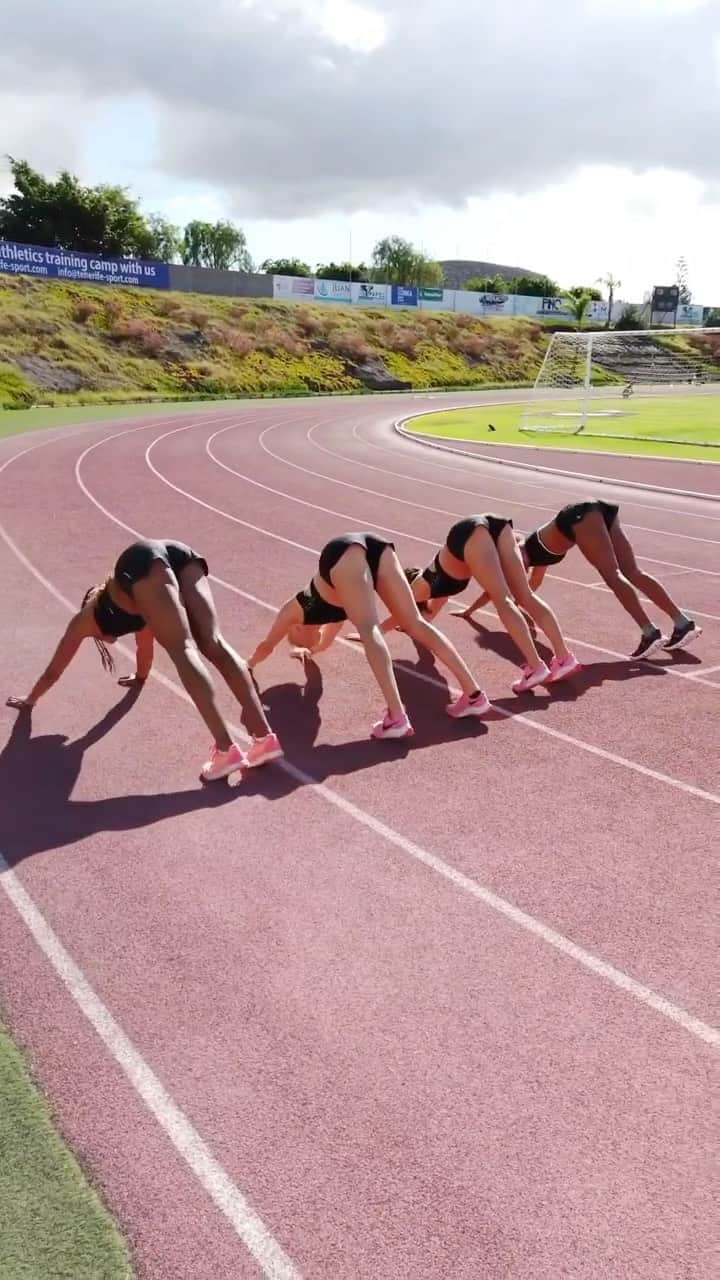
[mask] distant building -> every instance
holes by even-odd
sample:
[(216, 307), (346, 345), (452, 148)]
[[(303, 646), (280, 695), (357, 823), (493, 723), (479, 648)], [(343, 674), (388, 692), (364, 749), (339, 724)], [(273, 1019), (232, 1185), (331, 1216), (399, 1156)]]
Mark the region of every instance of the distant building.
[(444, 260), (439, 263), (443, 270), (445, 287), (449, 289), (462, 289), (467, 280), (477, 277), (492, 277), (499, 274), (507, 280), (520, 276), (537, 278), (542, 274), (523, 267), (510, 266), (489, 262), (465, 260)]

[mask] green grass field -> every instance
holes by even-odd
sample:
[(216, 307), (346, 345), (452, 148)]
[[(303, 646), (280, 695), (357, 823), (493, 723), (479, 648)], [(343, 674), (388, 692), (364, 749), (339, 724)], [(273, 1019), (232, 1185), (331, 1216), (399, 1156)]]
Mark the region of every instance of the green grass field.
[[(623, 416), (612, 418), (597, 418), (579, 435), (567, 435), (567, 423), (558, 418), (558, 434), (547, 432), (532, 434), (518, 430), (524, 406), (520, 403), (445, 411), (418, 417), (407, 424), (408, 430), (421, 434), (494, 444), (528, 445), (562, 449), (581, 449), (680, 457), (720, 462), (720, 394), (691, 393), (684, 396), (651, 396), (623, 401), (614, 397), (597, 402), (598, 407), (620, 409)], [(548, 411), (565, 411), (576, 406), (561, 401), (553, 402), (543, 402), (538, 422), (544, 425), (554, 420)], [(488, 432), (488, 422), (497, 427), (494, 433)], [(669, 439), (677, 443), (665, 443)]]
[(55, 1130), (47, 1106), (30, 1077), (20, 1054), (0, 1023), (0, 1275), (3, 1280), (132, 1280), (133, 1270), (128, 1251), (112, 1219)]

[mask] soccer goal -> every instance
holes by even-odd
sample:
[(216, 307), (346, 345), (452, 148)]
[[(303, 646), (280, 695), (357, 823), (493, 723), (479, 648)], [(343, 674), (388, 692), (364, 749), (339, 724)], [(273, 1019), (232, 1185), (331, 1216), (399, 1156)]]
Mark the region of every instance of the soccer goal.
[[(665, 396), (680, 399), (702, 392), (720, 389), (720, 329), (687, 328), (670, 330), (558, 332), (552, 336), (534, 386), (531, 399), (523, 410), (518, 428), (525, 433), (569, 435), (585, 434), (633, 436), (633, 419), (653, 413), (651, 397)], [(664, 414), (657, 405), (659, 430), (667, 416), (668, 402)]]

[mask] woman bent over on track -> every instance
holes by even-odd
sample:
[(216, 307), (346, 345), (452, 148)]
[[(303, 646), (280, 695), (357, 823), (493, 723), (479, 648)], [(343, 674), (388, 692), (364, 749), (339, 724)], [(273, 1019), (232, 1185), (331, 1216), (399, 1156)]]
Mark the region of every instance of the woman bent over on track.
[[(632, 546), (620, 524), (618, 505), (599, 500), (587, 500), (564, 506), (553, 519), (526, 536), (521, 545), (524, 563), (530, 571), (529, 580), (533, 589), (540, 585), (549, 567), (560, 563), (575, 544), (641, 629), (640, 641), (631, 656), (635, 658), (648, 657), (662, 646), (669, 651), (685, 647), (702, 634), (702, 629), (676, 604), (657, 580), (639, 569)], [(638, 595), (638, 589), (674, 622), (672, 634), (667, 640), (645, 611)], [(467, 617), (485, 601), (482, 596), (466, 612)]]
[(391, 657), (380, 629), (377, 612), (376, 593), (406, 632), (433, 653), (452, 672), (461, 687), (462, 695), (447, 707), (448, 714), (454, 718), (485, 715), (492, 707), (452, 644), (443, 635), (421, 617), (392, 543), (369, 532), (342, 535), (329, 542), (320, 553), (318, 572), (307, 587), (282, 605), (265, 640), (259, 644), (248, 662), (251, 669), (268, 657), (285, 637), (299, 649), (298, 656), (309, 656), (328, 649), (348, 618), (357, 629), (369, 664), (388, 706), (384, 718), (373, 726), (372, 733), (375, 738), (404, 738), (414, 733), (398, 690)]
[[(468, 517), (456, 523), (448, 532), (445, 544), (424, 572), (412, 569), (406, 571), (415, 600), (433, 616), (443, 607), (449, 597), (461, 593), (473, 578), (484, 588), (483, 599), (493, 603), (503, 624), (525, 659), (522, 675), (512, 686), (514, 692), (521, 693), (543, 683), (554, 683), (578, 671), (581, 665), (568, 649), (553, 610), (530, 589), (510, 518), (484, 514)], [(546, 634), (555, 652), (550, 667), (540, 658), (526, 618), (522, 609)], [(386, 631), (398, 626), (397, 617), (389, 617), (382, 626)]]
[[(8, 705), (18, 708), (31, 707), (59, 680), (85, 638), (93, 639), (101, 654), (103, 667), (111, 673), (116, 668), (107, 647), (123, 635), (136, 634), (136, 673), (119, 681), (127, 687), (145, 682), (153, 663), (154, 639), (166, 649), (186, 690), (215, 740), (201, 774), (206, 781), (216, 780), (245, 767), (253, 767), (283, 756), (280, 744), (270, 728), (246, 666), (220, 633), (205, 560), (185, 544), (175, 541), (142, 540), (131, 545), (120, 555), (111, 578), (87, 591), (79, 611), (73, 616), (48, 666), (26, 698), (8, 698)], [(200, 653), (217, 669), (241, 705), (254, 741), (246, 754), (235, 742), (217, 706), (213, 685)]]

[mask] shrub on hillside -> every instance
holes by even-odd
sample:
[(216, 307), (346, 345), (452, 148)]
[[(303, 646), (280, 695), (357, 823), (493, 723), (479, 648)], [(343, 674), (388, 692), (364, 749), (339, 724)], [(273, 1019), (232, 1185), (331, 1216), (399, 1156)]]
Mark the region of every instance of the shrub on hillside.
[(100, 314), (101, 310), (100, 306), (95, 302), (89, 299), (79, 299), (75, 304), (72, 311), (72, 317), (75, 322), (80, 325), (86, 325), (91, 319)]
[(138, 318), (116, 322), (111, 331), (111, 336), (115, 341), (131, 343), (138, 348), (145, 354), (153, 356), (157, 355), (165, 347), (165, 341), (162, 335), (146, 320)]
[(34, 389), (26, 380), (20, 371), (10, 364), (0, 364), (0, 407), (13, 408), (26, 408), (32, 406), (35, 402), (37, 397)]
[(341, 356), (356, 363), (368, 360), (373, 354), (372, 349), (365, 340), (361, 333), (353, 329), (337, 329), (329, 335), (329, 345), (332, 350)]

